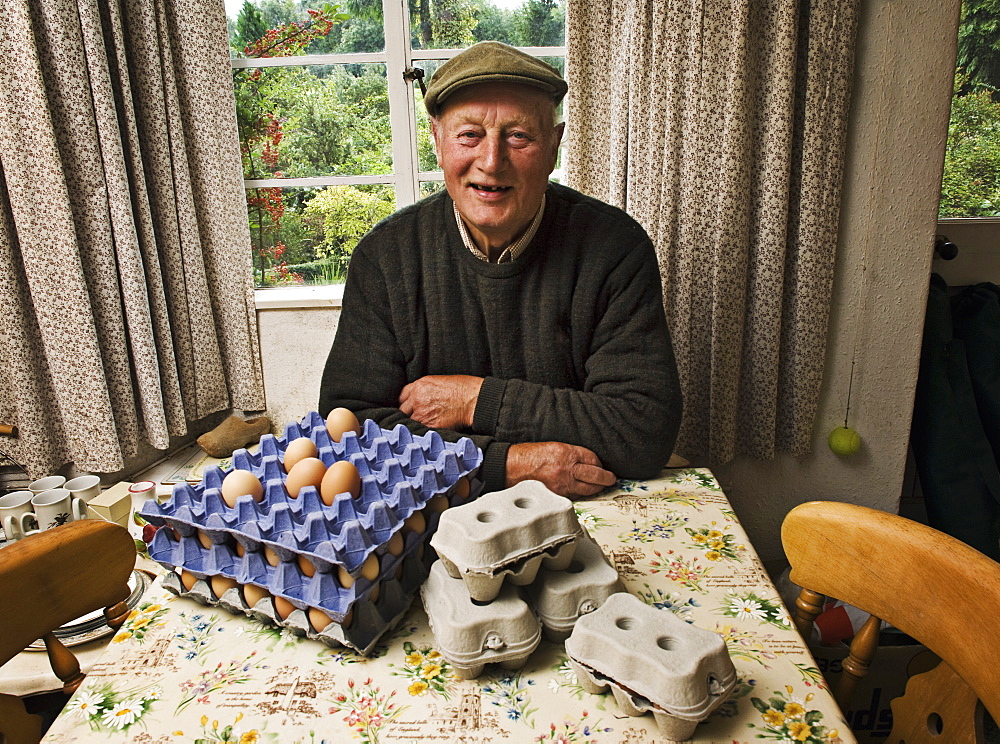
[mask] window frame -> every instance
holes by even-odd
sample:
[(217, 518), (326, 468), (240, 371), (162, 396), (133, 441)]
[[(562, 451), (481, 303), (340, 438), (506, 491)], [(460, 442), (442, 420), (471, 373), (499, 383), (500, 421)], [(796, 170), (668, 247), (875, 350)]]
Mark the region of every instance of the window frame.
[[(339, 185), (386, 184), (394, 187), (397, 210), (420, 200), (420, 183), (444, 181), (442, 171), (422, 171), (419, 167), (414, 85), (404, 77), (415, 63), (450, 59), (464, 50), (460, 48), (450, 49), (413, 49), (410, 42), (409, 8), (407, 0), (382, 0), (385, 50), (381, 52), (309, 55), (262, 58), (231, 58), (231, 70), (265, 67), (296, 67), (371, 63), (385, 65), (392, 149), (392, 172), (387, 174), (290, 178), (244, 179), (244, 190), (267, 188), (310, 188)], [(343, 282), (335, 284), (298, 287), (255, 287), (255, 302), (257, 310), (308, 307), (340, 307), (343, 294)], [(528, 54), (540, 57), (566, 57), (566, 45), (537, 47), (516, 47)]]

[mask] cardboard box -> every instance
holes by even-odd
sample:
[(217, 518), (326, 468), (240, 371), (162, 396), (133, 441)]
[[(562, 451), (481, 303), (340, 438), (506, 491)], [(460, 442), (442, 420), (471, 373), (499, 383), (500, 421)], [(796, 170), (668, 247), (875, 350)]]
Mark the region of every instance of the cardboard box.
[[(860, 744), (881, 744), (886, 741), (892, 727), (892, 714), (890, 702), (904, 693), (905, 685), (909, 677), (933, 668), (940, 659), (921, 644), (903, 645), (890, 645), (891, 641), (880, 646), (872, 662), (868, 675), (858, 683), (850, 708), (844, 712), (845, 717)], [(838, 683), (843, 661), (848, 655), (847, 646), (827, 647), (810, 645), (810, 649), (831, 690), (835, 691)], [(893, 635), (884, 632), (883, 637)]]
[(88, 511), (92, 517), (114, 522), (126, 528), (129, 526), (132, 509), (132, 496), (129, 490), (130, 482), (119, 482), (92, 499), (87, 505)]

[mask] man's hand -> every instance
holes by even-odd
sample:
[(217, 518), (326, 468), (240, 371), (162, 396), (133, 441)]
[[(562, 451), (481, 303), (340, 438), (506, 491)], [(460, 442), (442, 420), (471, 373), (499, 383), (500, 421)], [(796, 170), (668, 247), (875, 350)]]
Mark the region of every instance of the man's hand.
[(428, 427), (460, 430), (472, 427), (475, 409), (483, 379), (479, 377), (464, 375), (429, 375), (420, 378), (404, 386), (399, 397), (399, 409), (409, 417)]
[(615, 475), (604, 468), (595, 453), (584, 447), (556, 442), (516, 443), (509, 448), (506, 469), (508, 488), (523, 480), (538, 480), (555, 493), (572, 499), (594, 495), (607, 486), (613, 485), (616, 481)]

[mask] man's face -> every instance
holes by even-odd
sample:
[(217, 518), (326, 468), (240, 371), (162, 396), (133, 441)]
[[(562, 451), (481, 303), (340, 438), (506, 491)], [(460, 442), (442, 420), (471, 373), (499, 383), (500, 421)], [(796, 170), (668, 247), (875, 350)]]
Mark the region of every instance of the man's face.
[(563, 125), (554, 126), (554, 107), (550, 98), (542, 91), (525, 85), (484, 83), (460, 89), (449, 98), (438, 118), (431, 121), (439, 165), (443, 170), (446, 186), (473, 238), (484, 252), (505, 247), (524, 231), (538, 210), (555, 162)]

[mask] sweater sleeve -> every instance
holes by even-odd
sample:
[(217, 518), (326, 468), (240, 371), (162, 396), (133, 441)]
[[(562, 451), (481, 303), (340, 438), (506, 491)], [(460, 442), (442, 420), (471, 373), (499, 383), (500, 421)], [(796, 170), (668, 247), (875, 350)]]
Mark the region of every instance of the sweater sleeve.
[[(391, 315), (391, 305), (386, 282), (379, 265), (370, 260), (360, 244), (352, 259), (345, 287), (341, 314), (336, 335), (323, 372), (319, 400), (319, 412), (325, 416), (335, 407), (344, 407), (353, 411), (359, 420), (372, 419), (385, 429), (391, 429), (400, 423), (419, 436), (430, 429), (403, 414), (398, 407), (398, 395), (407, 382), (405, 357), (398, 342)], [(453, 442), (467, 436), (484, 452), (480, 473), (487, 491), (502, 490), (506, 484), (505, 470), (508, 444), (488, 435), (437, 429), (444, 440)]]
[(680, 424), (681, 396), (676, 366), (663, 308), (659, 271), (652, 246), (647, 237), (640, 249), (628, 253), (607, 277), (600, 297), (603, 310), (598, 318), (584, 362), (586, 377), (581, 390), (557, 389), (524, 380), (487, 378), (482, 388), (489, 393), (477, 405), (474, 430), (508, 442), (559, 441), (586, 447), (596, 453), (604, 466), (621, 478), (646, 478), (656, 475), (669, 461)]

